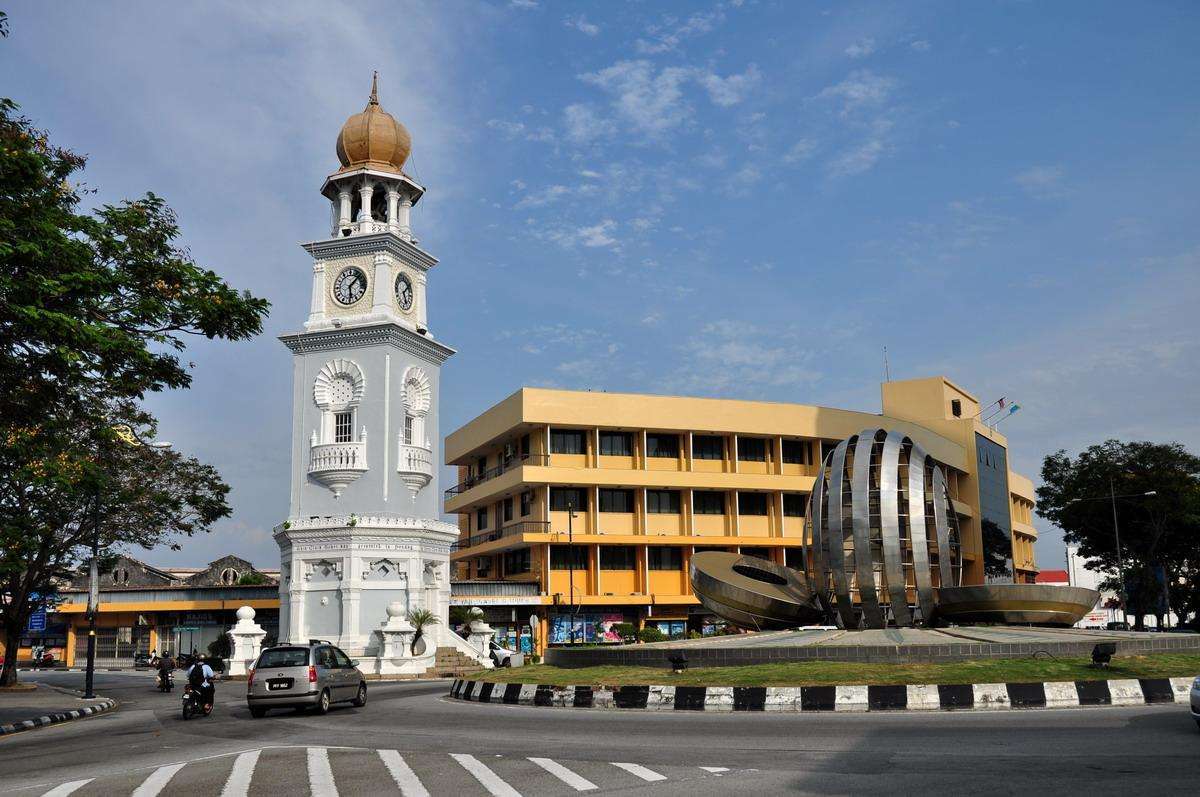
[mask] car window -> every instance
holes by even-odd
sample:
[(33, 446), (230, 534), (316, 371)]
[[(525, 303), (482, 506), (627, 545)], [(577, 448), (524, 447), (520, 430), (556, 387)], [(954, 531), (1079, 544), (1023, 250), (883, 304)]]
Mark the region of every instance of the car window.
[(308, 648), (277, 648), (264, 651), (261, 655), (258, 664), (258, 668), (272, 668), (302, 666), (308, 666)]
[(315, 655), (317, 666), (328, 668), (335, 667), (331, 648), (325, 647), (321, 647), (316, 650)]
[(352, 667), (350, 659), (339, 649), (334, 648), (333, 651), (337, 666), (341, 668), (348, 668)]

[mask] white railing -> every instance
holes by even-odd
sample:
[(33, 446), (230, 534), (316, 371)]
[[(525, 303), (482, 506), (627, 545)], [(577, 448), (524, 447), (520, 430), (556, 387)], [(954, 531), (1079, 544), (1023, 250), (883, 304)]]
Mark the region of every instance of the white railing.
[(415, 494), (431, 482), (433, 473), (433, 458), (431, 449), (426, 446), (421, 446), (404, 443), (402, 437), (398, 447), (397, 472), (413, 494), (415, 501)]
[(312, 444), (310, 451), (309, 475), (331, 489), (334, 493), (335, 497), (339, 497), (343, 489), (368, 469), (366, 453), (366, 441), (344, 443)]

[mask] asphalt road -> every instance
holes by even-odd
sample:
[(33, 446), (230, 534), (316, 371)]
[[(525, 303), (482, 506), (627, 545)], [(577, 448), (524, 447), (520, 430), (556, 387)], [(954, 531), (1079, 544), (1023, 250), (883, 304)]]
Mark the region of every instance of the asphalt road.
[[(98, 674), (97, 692), (121, 700), (120, 711), (0, 739), (0, 794), (55, 795), (179, 794), (212, 795), (396, 794), (470, 795), (573, 794), (579, 790), (684, 795), (743, 793), (947, 793), (1088, 792), (1092, 794), (1195, 793), (1200, 783), (1200, 735), (1185, 706), (919, 714), (789, 715), (623, 713), (450, 702), (447, 682), (373, 685), (366, 708), (338, 707), (324, 717), (280, 711), (252, 720), (241, 698), (242, 684), (221, 684), (213, 716), (184, 722), (179, 715), (179, 691), (166, 696), (155, 691), (149, 674)], [(62, 686), (81, 687), (81, 673), (54, 673), (35, 677)]]

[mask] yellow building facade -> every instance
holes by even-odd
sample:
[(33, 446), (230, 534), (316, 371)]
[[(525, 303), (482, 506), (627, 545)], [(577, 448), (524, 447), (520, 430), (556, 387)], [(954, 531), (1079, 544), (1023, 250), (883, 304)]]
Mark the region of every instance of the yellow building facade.
[[(944, 466), (960, 527), (964, 583), (984, 583), (982, 522), (995, 522), (1010, 539), (1013, 578), (1031, 583), (1035, 575), (1032, 483), (1007, 468), (1007, 439), (980, 421), (980, 401), (943, 377), (884, 383), (881, 415), (800, 404), (523, 388), (449, 435), (445, 442), (446, 463), (458, 466), (458, 484), (445, 492), (445, 511), (459, 515), (460, 539), (452, 558), (460, 583), (473, 583), (481, 604), (499, 608), (488, 619), (504, 623), (504, 596), (520, 585), (528, 596), (511, 614), (514, 624), (527, 623), (531, 602), (539, 619), (537, 648), (569, 640), (611, 640), (614, 623), (649, 624), (676, 636), (699, 617), (686, 573), (695, 551), (720, 548), (800, 568), (808, 499), (821, 457), (837, 442), (864, 429), (882, 426), (904, 432)], [(486, 584), (496, 585), (495, 596), (488, 598)]]

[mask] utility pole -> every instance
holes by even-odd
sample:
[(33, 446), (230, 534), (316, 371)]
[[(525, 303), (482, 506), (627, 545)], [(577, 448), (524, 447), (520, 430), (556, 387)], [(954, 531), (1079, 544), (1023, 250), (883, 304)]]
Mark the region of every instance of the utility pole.
[(99, 584), (98, 563), (101, 489), (97, 484), (93, 502), (93, 527), (91, 559), (89, 569), (89, 598), (88, 607), (89, 621), (85, 683), (85, 698), (94, 698), (94, 681), (97, 616), (99, 609)]
[(1110, 474), (1110, 497), (1113, 519), (1113, 523), (1118, 566), (1119, 590), (1118, 596), (1122, 615), (1122, 621), (1128, 623), (1126, 603), (1126, 585), (1124, 573), (1123, 560), (1119, 532), (1117, 508), (1115, 490), (1113, 478)]
[(568, 501), (568, 547), (569, 569), (569, 588), (571, 608), (571, 640), (573, 645), (576, 641), (576, 631), (577, 611), (574, 598), (574, 562), (573, 531), (574, 506), (573, 501)]

